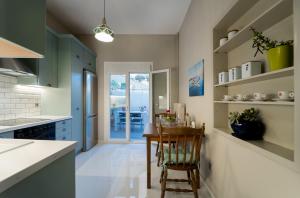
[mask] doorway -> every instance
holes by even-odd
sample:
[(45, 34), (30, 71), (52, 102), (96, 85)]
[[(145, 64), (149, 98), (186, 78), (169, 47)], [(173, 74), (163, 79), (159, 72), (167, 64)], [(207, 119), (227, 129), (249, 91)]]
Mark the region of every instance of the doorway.
[[(104, 97), (104, 131), (105, 129), (104, 137), (106, 142), (124, 143), (125, 142), (145, 142), (145, 139), (142, 137), (144, 129), (148, 124), (152, 122), (154, 113), (158, 113), (169, 109), (169, 69), (151, 72), (152, 62), (104, 62), (104, 91), (105, 89)], [(155, 108), (152, 104), (156, 104)]]
[(150, 98), (151, 93), (150, 92), (150, 73), (152, 65), (152, 62), (105, 62), (104, 65), (104, 100), (104, 138), (106, 142), (143, 142), (145, 141), (142, 135), (145, 127), (150, 121), (151, 123), (152, 106)]

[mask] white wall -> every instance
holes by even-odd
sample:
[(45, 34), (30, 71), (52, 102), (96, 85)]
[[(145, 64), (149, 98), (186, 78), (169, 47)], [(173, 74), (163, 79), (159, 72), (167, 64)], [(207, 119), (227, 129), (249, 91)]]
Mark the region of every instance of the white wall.
[(33, 87), (17, 85), (17, 78), (15, 77), (0, 75), (0, 120), (14, 119), (16, 118), (40, 115), (41, 107), (40, 109), (41, 103), (41, 95), (42, 89)]
[[(220, 134), (212, 131), (213, 119), (213, 48), (213, 37), (212, 33), (213, 28), (235, 2), (237, 0), (193, 0), (180, 31), (179, 36), (179, 101), (187, 104), (187, 110), (191, 115), (195, 117), (198, 125), (202, 122), (206, 122), (207, 128), (206, 133), (208, 134), (203, 149), (201, 168), (201, 173), (207, 183), (217, 198), (280, 198), (285, 197), (290, 198), (299, 197), (300, 193), (300, 173), (274, 161), (253, 150), (243, 146)], [(188, 97), (188, 85), (187, 68), (201, 59), (204, 58), (205, 64), (205, 97)], [(296, 6), (295, 10), (300, 10), (300, 2), (296, 0)], [(299, 20), (300, 16), (294, 16), (294, 20)]]

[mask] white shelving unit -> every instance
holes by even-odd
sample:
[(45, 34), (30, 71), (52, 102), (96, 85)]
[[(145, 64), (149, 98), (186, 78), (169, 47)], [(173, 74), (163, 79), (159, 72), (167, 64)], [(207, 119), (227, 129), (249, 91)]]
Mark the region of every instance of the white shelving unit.
[(227, 41), (224, 45), (217, 47), (214, 51), (214, 53), (222, 53), (227, 52), (242, 44), (248, 40), (252, 38), (252, 33), (253, 32), (249, 31), (250, 27), (254, 28), (258, 31), (263, 31), (267, 29), (283, 19), (289, 16), (293, 13), (293, 0), (281, 0), (274, 5), (247, 25), (242, 29), (231, 39)]
[(258, 140), (246, 141), (238, 139), (231, 135), (232, 131), (231, 129), (227, 128), (214, 128), (214, 131), (217, 132), (221, 133), (226, 137), (238, 143), (251, 148), (253, 151), (253, 149), (269, 157), (276, 158), (278, 159), (276, 160), (281, 160), (280, 158), (286, 159), (290, 161), (293, 161), (294, 157), (294, 151), (292, 150), (264, 140)]
[(227, 104), (237, 104), (254, 105), (273, 105), (290, 106), (294, 106), (294, 102), (284, 101), (224, 101), (220, 100), (222, 101), (215, 100), (214, 103)]
[(290, 67), (288, 68), (287, 68), (275, 71), (265, 73), (249, 77), (250, 78), (236, 80), (236, 81), (229, 82), (222, 84), (216, 84), (215, 87), (229, 86), (240, 85), (244, 84), (249, 83), (260, 81), (268, 80), (278, 78), (289, 76), (295, 75), (294, 74), (294, 67)]
[[(296, 70), (296, 64), (294, 66), (275, 71), (260, 74), (248, 78), (222, 84), (214, 84), (214, 131), (235, 142), (262, 154), (267, 157), (273, 159), (278, 160), (292, 166), (297, 155), (294, 150), (288, 148), (298, 147), (295, 145), (282, 143), (280, 138), (273, 142), (269, 142), (264, 140), (252, 141), (245, 141), (232, 136), (230, 127), (228, 123), (228, 115), (230, 111), (241, 110), (252, 107), (258, 108), (263, 111), (265, 111), (263, 115), (274, 115), (271, 119), (267, 116), (262, 118), (270, 125), (288, 126), (292, 126), (298, 121), (289, 118), (294, 118), (294, 111), (296, 107), (296, 102), (282, 101), (226, 101), (220, 100), (224, 95), (229, 94), (231, 95), (243, 92), (245, 88), (250, 89), (253, 82), (255, 86), (265, 85), (261, 87), (252, 87), (252, 91), (257, 89), (261, 91), (265, 90), (274, 92), (278, 91), (276, 85), (281, 82), (286, 83), (290, 89), (292, 85), (297, 86), (293, 83)], [(278, 2), (270, 6), (255, 17), (247, 24), (231, 39), (227, 41), (224, 45), (219, 46), (219, 41), (236, 22), (245, 15), (248, 10), (255, 7), (256, 3), (264, 0), (254, 0), (252, 1), (238, 0), (235, 4), (214, 28), (213, 33), (214, 52), (213, 65), (213, 78), (217, 80), (219, 72), (228, 70), (229, 66), (229, 54), (234, 52), (234, 57), (239, 56), (237, 60), (242, 60), (245, 56), (237, 54), (237, 50), (232, 51), (245, 43), (251, 39), (253, 35), (249, 28), (252, 27), (261, 32), (268, 30), (277, 24), (293, 14), (293, 10), (294, 0), (278, 0)], [(282, 127), (280, 131), (276, 131), (274, 137), (279, 134), (286, 135), (287, 132), (295, 134), (296, 131), (284, 131), (285, 133), (279, 133), (287, 128), (292, 129), (291, 127)], [(291, 117), (281, 116), (286, 114)], [(280, 119), (285, 119), (282, 124)], [(280, 118), (276, 115), (281, 115)], [(272, 129), (279, 130), (273, 127)], [(244, 105), (244, 107), (239, 105)]]

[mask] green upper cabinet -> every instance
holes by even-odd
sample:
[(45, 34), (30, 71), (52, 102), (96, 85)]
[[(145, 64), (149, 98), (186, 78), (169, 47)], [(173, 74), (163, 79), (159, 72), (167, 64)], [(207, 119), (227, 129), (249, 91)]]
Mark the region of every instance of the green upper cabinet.
[(87, 49), (84, 53), (84, 62), (83, 60), (85, 68), (91, 71), (95, 72), (96, 70), (96, 56), (88, 50)]
[(41, 59), (39, 59), (38, 64), (38, 84), (42, 86), (55, 87), (59, 86), (58, 85), (57, 80), (58, 82), (58, 73), (57, 75), (58, 69), (58, 41), (59, 39), (55, 32), (54, 33), (51, 29), (47, 28), (46, 37), (46, 49), (45, 58)]
[(46, 17), (46, 0), (0, 0), (0, 40), (1, 46), (12, 50), (2, 50), (0, 56), (1, 57), (26, 58), (42, 58), (45, 53), (45, 39)]

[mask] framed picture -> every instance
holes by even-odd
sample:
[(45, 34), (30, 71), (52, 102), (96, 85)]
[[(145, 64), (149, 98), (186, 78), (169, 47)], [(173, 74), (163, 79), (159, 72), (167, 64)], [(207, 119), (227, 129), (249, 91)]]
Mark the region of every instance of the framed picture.
[(203, 59), (196, 64), (192, 66), (188, 69), (189, 87), (189, 96), (204, 96), (204, 59)]

